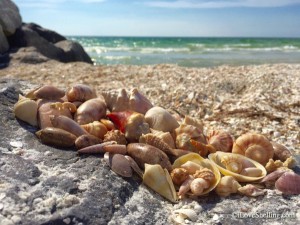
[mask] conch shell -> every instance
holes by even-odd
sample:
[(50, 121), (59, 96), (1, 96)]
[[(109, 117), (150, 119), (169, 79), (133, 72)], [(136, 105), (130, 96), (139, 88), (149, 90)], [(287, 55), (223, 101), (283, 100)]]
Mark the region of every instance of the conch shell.
[(229, 194), (237, 193), (239, 188), (241, 187), (241, 186), (235, 178), (231, 176), (225, 176), (223, 177), (222, 177), (215, 190), (218, 195), (224, 197), (231, 195)]
[(281, 144), (271, 141), (272, 147), (273, 145), (274, 153), (274, 158), (275, 160), (278, 159), (283, 162), (293, 155), (291, 153), (283, 144), (282, 146)]
[(94, 98), (85, 102), (79, 106), (76, 113), (74, 117), (74, 119), (77, 123), (81, 125), (90, 123), (94, 121), (98, 121), (104, 117), (105, 117), (106, 113), (106, 105), (103, 99), (104, 98)]
[(104, 138), (104, 136), (108, 131), (105, 125), (102, 123), (98, 121), (94, 121), (94, 122), (82, 125), (80, 126), (84, 129), (90, 134), (95, 136), (103, 140)]
[(233, 153), (237, 153), (243, 155), (256, 161), (263, 165), (267, 165), (266, 164), (269, 160), (269, 159), (273, 158), (274, 152), (273, 146), (272, 145), (268, 139), (262, 135), (253, 133), (249, 133), (243, 135), (236, 139), (234, 143), (232, 151)]
[(251, 159), (241, 155), (233, 153), (217, 152), (215, 153), (209, 154), (208, 157), (210, 159), (212, 163), (216, 165), (220, 172), (224, 175), (230, 176), (234, 177), (237, 181), (244, 182), (251, 182), (259, 180), (265, 177), (267, 173), (267, 172), (264, 166), (263, 166), (259, 163)]
[(179, 124), (175, 118), (166, 110), (160, 107), (156, 106), (148, 110), (145, 115), (145, 119), (148, 124), (149, 124), (150, 128), (161, 131), (166, 132), (171, 132), (178, 127), (179, 127)]
[(142, 134), (145, 134), (150, 133), (149, 125), (146, 122), (143, 114), (131, 111), (126, 111), (122, 112), (114, 112), (107, 114), (107, 117), (112, 120), (115, 125), (119, 130), (125, 134), (126, 139), (130, 142), (137, 142)]
[(66, 94), (68, 101), (73, 102), (77, 101), (82, 102), (84, 102), (90, 99), (95, 98), (96, 98), (96, 94), (94, 90), (90, 87), (86, 85), (82, 84), (76, 84), (71, 88), (68, 90), (67, 90)]
[(170, 201), (174, 203), (176, 203), (178, 199), (173, 182), (172, 181), (169, 173), (168, 170), (164, 169), (159, 165), (151, 165), (146, 163), (145, 166), (145, 170), (143, 178), (143, 182), (149, 187), (156, 192)]
[[(193, 164), (196, 164), (200, 166), (195, 170), (190, 170), (194, 173), (190, 183), (190, 184), (197, 178), (199, 178), (204, 179), (206, 184), (204, 184), (203, 180), (199, 180), (195, 181), (195, 192), (199, 195), (204, 195), (208, 193), (214, 189), (217, 185), (219, 182), (221, 177), (220, 173), (218, 169), (210, 160), (202, 158), (199, 154), (195, 153), (191, 153), (184, 155), (175, 160), (172, 166), (173, 170), (177, 168), (183, 168), (184, 165), (191, 165), (193, 168)], [(200, 191), (199, 189), (196, 190), (196, 186), (198, 189), (200, 184), (202, 189), (203, 186), (203, 190)], [(185, 166), (184, 170), (185, 169), (189, 170), (189, 168)], [(192, 163), (188, 164), (186, 164), (190, 162)], [(210, 175), (213, 174), (213, 176)]]
[(37, 102), (28, 98), (22, 97), (24, 96), (19, 95), (19, 99), (17, 103), (14, 106), (13, 111), (16, 117), (21, 120), (33, 126), (37, 126), (38, 125), (37, 118), (38, 107)]
[(150, 128), (151, 133), (156, 136), (160, 138), (166, 143), (173, 149), (175, 148), (175, 143), (173, 138), (171, 134), (169, 133), (171, 132), (166, 132), (155, 130)]
[(130, 91), (129, 95), (128, 95), (125, 89), (120, 89), (117, 91), (113, 91), (103, 92), (102, 94), (104, 97), (107, 104), (108, 108), (111, 112), (130, 111), (133, 111), (144, 114), (151, 108), (153, 107), (152, 103), (143, 95), (135, 88)]

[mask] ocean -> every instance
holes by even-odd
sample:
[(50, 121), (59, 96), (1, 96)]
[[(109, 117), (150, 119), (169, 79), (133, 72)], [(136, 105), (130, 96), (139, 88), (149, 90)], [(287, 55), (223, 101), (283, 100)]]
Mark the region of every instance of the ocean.
[(195, 38), (173, 37), (114, 37), (80, 36), (70, 36), (69, 39), (79, 42), (90, 56), (96, 65), (112, 65), (116, 64), (137, 65), (162, 64), (176, 64), (180, 66), (191, 67), (209, 67), (223, 65), (239, 65), (262, 64), (287, 63), (300, 63), (300, 38)]

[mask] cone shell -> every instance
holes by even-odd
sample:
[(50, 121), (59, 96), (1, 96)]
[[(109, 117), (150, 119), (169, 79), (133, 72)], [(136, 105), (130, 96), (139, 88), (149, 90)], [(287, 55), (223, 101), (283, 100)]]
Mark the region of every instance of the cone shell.
[(190, 161), (199, 165), (200, 165), (201, 168), (206, 168), (210, 170), (214, 173), (215, 177), (215, 178), (210, 184), (208, 188), (204, 189), (204, 190), (201, 195), (204, 195), (208, 193), (214, 189), (220, 181), (221, 177), (220, 173), (218, 169), (210, 160), (202, 158), (199, 154), (194, 153), (190, 153), (180, 157), (176, 160), (174, 162), (172, 166), (173, 169), (178, 168), (182, 167), (180, 166), (182, 165), (189, 161)]
[(258, 162), (263, 165), (267, 165), (266, 164), (269, 160), (269, 159), (273, 158), (274, 152), (273, 146), (272, 145), (268, 139), (262, 135), (253, 133), (247, 133), (237, 138), (233, 146), (232, 152), (240, 154), (252, 159)]
[(68, 101), (73, 102), (77, 101), (82, 102), (84, 102), (90, 99), (95, 98), (96, 98), (96, 94), (94, 90), (90, 87), (86, 85), (82, 84), (76, 84), (71, 88), (68, 90), (67, 90), (66, 94)]
[(145, 115), (145, 119), (148, 124), (149, 124), (150, 128), (161, 131), (167, 132), (171, 132), (178, 127), (179, 127), (179, 125), (176, 119), (166, 110), (160, 107), (156, 106), (148, 110)]
[(106, 152), (104, 156), (104, 159), (111, 169), (113, 171), (117, 174), (124, 177), (131, 177), (133, 173), (131, 172), (133, 172), (129, 162), (125, 157), (124, 155), (120, 154), (114, 154), (107, 152)]
[[(267, 172), (265, 168), (262, 165), (255, 161), (251, 159), (241, 155), (233, 153), (217, 152), (209, 155), (208, 157), (212, 163), (216, 165), (220, 172), (224, 175), (230, 176), (234, 177), (237, 181), (244, 182), (251, 182), (259, 180), (266, 176)], [(238, 158), (242, 163), (243, 161), (244, 169), (248, 163), (248, 165), (254, 165), (254, 167), (259, 169), (263, 172), (261, 172), (261, 176), (249, 176), (238, 174), (226, 169), (224, 164), (220, 163), (223, 156), (227, 156), (235, 158)]]
[(153, 165), (145, 164), (145, 171), (143, 177), (143, 182), (149, 187), (156, 192), (170, 201), (174, 203), (176, 203), (178, 199), (176, 193), (175, 188), (171, 179), (169, 172), (165, 169), (164, 169), (159, 165)]
[(13, 111), (16, 117), (21, 120), (33, 126), (37, 126), (38, 123), (37, 120), (38, 105), (37, 105), (36, 101), (24, 97), (20, 95), (19, 98), (18, 102), (14, 105)]
[(102, 123), (98, 121), (94, 121), (94, 122), (88, 124), (82, 125), (80, 126), (84, 129), (90, 134), (95, 136), (101, 139), (104, 139), (104, 136), (108, 131), (105, 125)]
[(38, 99), (43, 99), (54, 100), (62, 98), (65, 94), (65, 92), (63, 90), (59, 89), (56, 87), (52, 85), (44, 85), (33, 92), (33, 96)]
[(75, 145), (77, 149), (80, 149), (90, 146), (102, 143), (102, 140), (98, 138), (93, 135), (87, 134), (83, 135), (82, 135), (77, 138), (75, 142)]

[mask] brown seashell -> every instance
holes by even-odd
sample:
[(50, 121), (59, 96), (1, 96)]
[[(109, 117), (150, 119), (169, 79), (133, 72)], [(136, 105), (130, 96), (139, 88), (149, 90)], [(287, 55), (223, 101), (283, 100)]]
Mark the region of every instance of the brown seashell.
[(56, 100), (57, 99), (62, 98), (65, 94), (65, 92), (63, 90), (59, 89), (56, 87), (52, 85), (44, 85), (33, 92), (33, 96), (38, 99)]
[(281, 168), (280, 168), (272, 172), (266, 176), (261, 180), (261, 183), (272, 183), (274, 182), (283, 174), (288, 171), (291, 171), (288, 169), (283, 167)]
[(146, 123), (144, 115), (140, 113), (133, 113), (128, 119), (125, 128), (125, 135), (126, 139), (130, 142), (137, 142), (139, 139), (141, 135), (145, 134), (150, 133), (149, 123)]
[(273, 146), (272, 145), (268, 139), (262, 135), (253, 133), (249, 133), (243, 135), (236, 139), (235, 143), (234, 143), (232, 151), (233, 153), (237, 153), (243, 155), (256, 161), (263, 165), (266, 165), (270, 158), (273, 158), (274, 152)]
[(104, 135), (108, 132), (106, 126), (102, 123), (98, 121), (94, 121), (94, 122), (82, 125), (80, 126), (90, 134), (95, 136), (101, 139), (104, 139)]
[(106, 127), (108, 131), (116, 129), (115, 128), (115, 127), (112, 121), (111, 121), (107, 119), (101, 119), (100, 122), (104, 124)]
[(133, 158), (127, 155), (125, 155), (125, 157), (129, 162), (132, 169), (142, 178), (143, 178), (143, 172), (138, 165), (134, 160)]
[(129, 108), (130, 110), (144, 114), (151, 108), (153, 107), (152, 103), (143, 95), (135, 88), (131, 90), (129, 98)]
[(77, 101), (84, 102), (90, 99), (95, 98), (96, 98), (96, 94), (94, 90), (90, 87), (86, 85), (82, 84), (76, 84), (71, 88), (68, 90), (67, 90), (66, 94), (68, 101), (72, 102)]
[(175, 143), (173, 138), (171, 134), (169, 133), (171, 132), (166, 132), (155, 130), (150, 128), (151, 133), (156, 136), (160, 138), (166, 143), (173, 149), (175, 148)]
[(104, 136), (104, 137), (103, 141), (106, 142), (110, 141), (114, 141), (118, 144), (122, 144), (126, 145), (127, 143), (125, 136), (125, 134), (118, 130), (110, 130), (112, 131), (108, 131)]
[(105, 153), (104, 146), (111, 145), (113, 145), (117, 143), (113, 141), (109, 141), (111, 142), (105, 142), (98, 144), (86, 147), (78, 150), (77, 152), (80, 154), (98, 154)]
[(295, 194), (295, 195), (300, 194), (300, 176), (297, 174), (293, 172), (288, 172), (290, 171), (283, 173), (281, 177), (275, 182), (275, 187), (284, 194), (292, 195)]
[(22, 97), (24, 96), (19, 95), (19, 99), (17, 103), (14, 106), (13, 110), (15, 117), (33, 126), (37, 126), (38, 124), (37, 117), (38, 107), (37, 102), (28, 98)]
[[(214, 147), (215, 151), (230, 152), (232, 151), (233, 142), (233, 138), (232, 137), (228, 132), (224, 131), (213, 131), (207, 136), (208, 144), (209, 144)], [(212, 153), (211, 151), (210, 153)]]
[(149, 124), (150, 128), (161, 131), (167, 132), (171, 132), (178, 127), (179, 127), (179, 125), (175, 118), (166, 110), (160, 107), (156, 106), (157, 107), (153, 107), (146, 112), (145, 117), (146, 122)]
[(194, 175), (193, 173), (194, 178), (202, 178), (210, 183), (214, 182), (214, 181), (216, 178), (215, 179), (215, 175), (212, 170), (211, 170), (207, 168), (202, 168), (199, 170), (195, 171)]
[(131, 177), (132, 175), (132, 169), (130, 165), (130, 162), (126, 159), (124, 155), (118, 154), (114, 154), (107, 152), (106, 152), (104, 156), (104, 159), (111, 169), (113, 171), (117, 174), (124, 177)]
[(139, 143), (132, 143), (127, 146), (127, 151), (129, 156), (130, 156), (136, 161), (139, 166), (139, 167), (144, 168), (144, 163), (155, 165), (153, 164), (158, 164), (170, 171), (172, 169), (171, 164), (168, 157), (164, 152), (157, 148), (153, 146), (147, 144)]
[(55, 115), (51, 115), (50, 118), (51, 122), (54, 128), (55, 127), (60, 128), (69, 132), (73, 134), (77, 137), (82, 136), (80, 135), (88, 134), (88, 132), (86, 131), (78, 124), (73, 120), (65, 116), (59, 115), (60, 116)]
[(129, 98), (125, 89), (121, 89), (117, 90), (107, 91), (102, 92), (102, 94), (104, 98), (107, 105), (107, 108), (112, 112), (119, 112), (129, 110)]
[(47, 145), (59, 147), (71, 147), (74, 145), (76, 138), (76, 136), (71, 133), (61, 129), (52, 127), (48, 127), (36, 132), (37, 137), (41, 140), (42, 143)]
[(158, 148), (164, 152), (169, 155), (177, 156), (177, 153), (166, 143), (160, 138), (150, 133), (148, 134), (143, 135), (139, 138), (139, 142), (141, 143), (145, 143), (153, 146), (157, 148)]
[(238, 192), (244, 195), (251, 197), (256, 197), (262, 195), (264, 195), (266, 192), (266, 190), (261, 189), (252, 184), (248, 184), (242, 187), (238, 188)]
[(242, 186), (231, 176), (223, 176), (215, 189), (216, 193), (220, 196), (225, 197), (229, 196), (230, 194), (237, 193), (239, 188)]
[(170, 175), (174, 184), (179, 186), (183, 184), (182, 183), (189, 177), (189, 174), (187, 170), (183, 168), (176, 168), (171, 171)]
[(278, 159), (283, 162), (288, 158), (292, 156), (291, 152), (283, 145), (280, 144), (275, 142), (271, 141), (272, 147), (273, 145), (274, 153), (274, 158), (275, 160)]
[(116, 154), (120, 154), (125, 155), (127, 152), (126, 145), (112, 144), (114, 145), (107, 145), (103, 147), (103, 150), (106, 152), (108, 152)]
[(88, 100), (79, 106), (76, 113), (74, 117), (74, 119), (77, 123), (81, 125), (90, 123), (94, 121), (98, 121), (103, 118), (106, 114), (106, 105), (104, 100), (102, 99), (104, 98), (94, 98), (89, 100)]
[(77, 138), (75, 142), (75, 145), (77, 149), (81, 149), (86, 147), (98, 144), (101, 144), (102, 142), (102, 140), (98, 138), (93, 135), (87, 134), (83, 135), (82, 135)]

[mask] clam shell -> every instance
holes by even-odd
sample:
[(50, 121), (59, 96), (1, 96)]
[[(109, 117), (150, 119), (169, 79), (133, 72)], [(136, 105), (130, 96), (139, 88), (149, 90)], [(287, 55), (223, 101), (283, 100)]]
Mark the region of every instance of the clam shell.
[(143, 182), (149, 187), (156, 192), (170, 201), (174, 203), (176, 203), (178, 199), (173, 182), (172, 181), (169, 172), (165, 169), (163, 169), (160, 165), (156, 164), (156, 165), (145, 164), (145, 171), (143, 177)]
[[(226, 176), (226, 175), (234, 177), (237, 181), (242, 182), (251, 182), (259, 180), (265, 177), (267, 173), (266, 169), (259, 163), (251, 159), (241, 155), (233, 153), (217, 152), (215, 153), (209, 154), (208, 158), (209, 158), (214, 165), (216, 165), (219, 170), (222, 174)], [(247, 163), (253, 164), (254, 166), (262, 171), (261, 176), (254, 176), (256, 177), (247, 176), (232, 172), (232, 171), (225, 169), (224, 165), (220, 162), (221, 157), (223, 156), (226, 155), (231, 156), (231, 155), (239, 157)]]
[(172, 166), (174, 170), (174, 168), (178, 168), (182, 165), (189, 161), (198, 164), (202, 167), (210, 169), (214, 173), (215, 177), (215, 179), (210, 185), (207, 189), (205, 189), (201, 195), (204, 195), (208, 193), (214, 189), (217, 185), (219, 182), (221, 178), (221, 175), (218, 169), (215, 164), (210, 161), (210, 160), (202, 158), (199, 154), (194, 153), (190, 153), (185, 155), (184, 155), (175, 160)]

